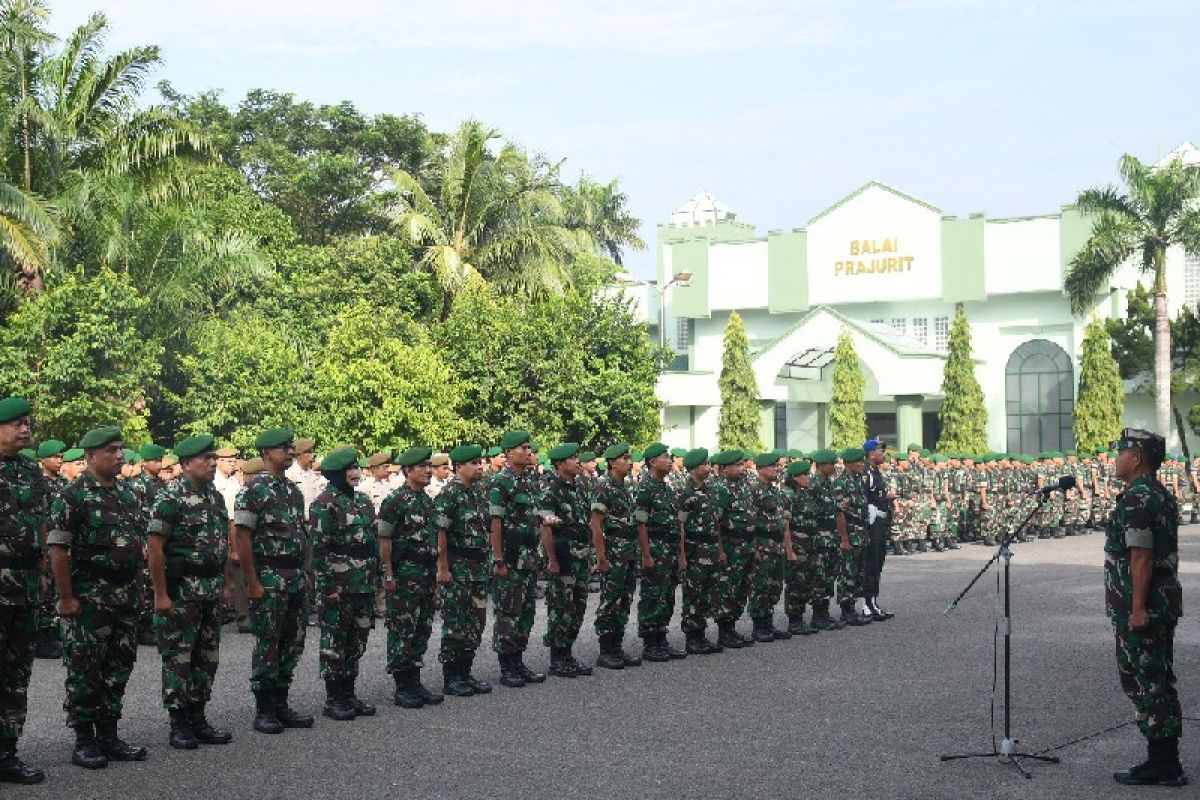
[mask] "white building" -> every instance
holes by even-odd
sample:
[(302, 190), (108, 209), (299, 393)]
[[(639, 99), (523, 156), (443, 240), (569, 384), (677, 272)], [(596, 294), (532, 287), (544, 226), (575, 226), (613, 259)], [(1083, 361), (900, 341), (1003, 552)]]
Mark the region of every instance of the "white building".
[[(869, 431), (902, 446), (915, 441), (934, 447), (948, 330), (957, 303), (962, 303), (971, 323), (977, 375), (987, 400), (989, 447), (1010, 453), (1073, 449), (1072, 418), (1086, 318), (1073, 316), (1062, 284), (1069, 262), (1090, 234), (1091, 222), (1071, 206), (1040, 216), (990, 219), (981, 214), (948, 217), (939, 207), (873, 181), (853, 191), (794, 230), (772, 230), (764, 237), (711, 194), (701, 192), (679, 208), (657, 233), (658, 282), (633, 291), (657, 339), (660, 335), (679, 355), (656, 387), (663, 409), (663, 441), (675, 447), (715, 446), (720, 404), (718, 384), (725, 326), (734, 309), (743, 317), (749, 336), (762, 409), (761, 438), (770, 446), (809, 449), (827, 444), (833, 349), (840, 330), (850, 330), (865, 372)], [(1167, 256), (1172, 315), (1200, 299), (1200, 261), (1178, 251)], [(1132, 264), (1115, 275), (1109, 292), (1098, 299), (1092, 314), (1103, 317), (1122, 315), (1126, 292), (1142, 277)], [(1126, 397), (1127, 424), (1153, 428), (1153, 398), (1146, 393)], [(1168, 156), (1200, 162), (1200, 150), (1186, 143)], [(662, 308), (659, 288), (684, 272), (691, 280), (667, 286)]]

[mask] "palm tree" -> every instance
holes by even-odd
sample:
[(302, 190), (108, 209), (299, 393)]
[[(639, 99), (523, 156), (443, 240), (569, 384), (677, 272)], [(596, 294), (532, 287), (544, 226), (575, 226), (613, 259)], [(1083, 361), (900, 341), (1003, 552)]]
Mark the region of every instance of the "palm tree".
[(1073, 258), (1064, 283), (1074, 313), (1082, 315), (1094, 308), (1097, 298), (1117, 269), (1136, 255), (1142, 271), (1153, 276), (1155, 319), (1154, 337), (1155, 347), (1154, 367), (1157, 429), (1163, 436), (1169, 432), (1171, 416), (1171, 366), (1170, 329), (1167, 306), (1166, 257), (1169, 248), (1179, 245), (1189, 254), (1200, 254), (1200, 169), (1185, 166), (1178, 158), (1159, 166), (1146, 165), (1128, 153), (1120, 160), (1119, 171), (1127, 188), (1124, 195), (1113, 185), (1082, 191), (1075, 203), (1078, 209), (1095, 217), (1092, 233), (1080, 252)]
[(49, 11), (43, 0), (5, 0), (0, 6), (0, 78), (12, 95), (8, 98), (10, 110), (19, 129), (22, 182), (21, 187), (26, 192), (32, 191), (32, 158), (34, 143), (31, 117), (37, 110), (35, 81), (46, 48), (54, 41), (54, 37), (46, 28), (49, 18)]
[(622, 255), (625, 248), (643, 250), (647, 246), (637, 233), (641, 221), (628, 211), (628, 196), (621, 191), (615, 179), (604, 185), (583, 175), (574, 187), (564, 187), (569, 225), (587, 232), (598, 252), (619, 266), (623, 264)]
[(392, 179), (400, 198), (391, 215), (398, 230), (420, 251), (419, 264), (434, 274), (443, 296), (441, 320), (448, 318), (455, 296), (475, 280), (485, 280), (502, 292), (534, 297), (562, 291), (572, 283), (567, 264), (580, 245), (576, 233), (567, 227), (557, 179), (557, 166), (533, 159), (511, 144), (504, 144), (493, 154), (490, 145), (499, 138), (498, 132), (475, 121), (466, 121), (450, 139), (436, 194), (427, 193), (417, 178), (405, 170), (394, 171)]

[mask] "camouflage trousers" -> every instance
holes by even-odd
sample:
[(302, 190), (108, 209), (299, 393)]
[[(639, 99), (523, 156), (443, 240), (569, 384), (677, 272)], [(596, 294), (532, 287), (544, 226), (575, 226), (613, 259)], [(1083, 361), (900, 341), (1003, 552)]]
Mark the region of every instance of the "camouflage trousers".
[(1064, 525), (1075, 527), (1082, 527), (1088, 525), (1091, 515), (1091, 498), (1082, 496), (1076, 492), (1072, 492), (1072, 496), (1065, 500)]
[(633, 557), (626, 558), (609, 555), (610, 571), (601, 574), (599, 602), (595, 618), (595, 629), (598, 636), (612, 635), (619, 641), (623, 640), (631, 609), (637, 582), (637, 564)]
[(910, 500), (897, 500), (894, 505), (893, 530), (895, 540), (902, 542), (916, 539), (914, 519), (915, 509)]
[(164, 706), (168, 712), (185, 710), (208, 702), (218, 666), (221, 635), (222, 598), (218, 596), (213, 598), (180, 596), (174, 600), (174, 608), (168, 615), (156, 614), (154, 625), (158, 648), (162, 661), (162, 694)]
[(509, 565), (505, 576), (496, 576), (493, 581), (493, 650), (500, 655), (512, 655), (524, 652), (534, 623), (538, 571), (530, 569), (519, 570)]
[(772, 617), (783, 591), (787, 565), (783, 544), (772, 540), (759, 540), (755, 543), (756, 561), (748, 606), (749, 616), (754, 620), (768, 619)]
[(812, 602), (815, 608), (818, 603), (824, 605), (834, 597), (837, 579), (840, 571), (841, 553), (837, 540), (837, 535), (829, 532), (817, 533), (812, 549), (813, 560), (812, 579)]
[[(346, 593), (342, 592), (337, 603), (323, 602), (319, 619), (320, 635), (319, 674), (324, 680), (336, 680), (354, 678), (359, 674), (359, 662), (366, 649), (368, 638), (372, 628), (374, 599), (373, 593)], [(389, 668), (391, 659), (391, 633), (389, 628)]]
[(643, 639), (651, 635), (666, 633), (674, 613), (676, 590), (678, 583), (678, 550), (674, 543), (666, 543), (651, 539), (650, 551), (655, 564), (654, 570), (643, 570), (638, 607), (638, 636)]
[(1176, 680), (1173, 668), (1173, 644), (1175, 624), (1155, 620), (1147, 631), (1135, 632), (1130, 630), (1126, 620), (1116, 619), (1114, 624), (1118, 673), (1123, 691), (1134, 703), (1138, 727), (1144, 737), (1150, 741), (1180, 737), (1182, 730), (1182, 710), (1175, 685)]
[(268, 691), (288, 688), (304, 650), (308, 610), (308, 583), (303, 572), (297, 571), (289, 578), (279, 578), (279, 585), (267, 589), (263, 599), (249, 601), (249, 627), (256, 640), (252, 656), (250, 685), (253, 692)]
[(864, 596), (864, 576), (866, 552), (866, 545), (852, 545), (849, 550), (841, 550), (841, 567), (838, 580), (837, 593), (837, 602), (840, 607), (853, 602), (856, 598)]
[(35, 610), (32, 606), (4, 605), (0, 607), (0, 739), (18, 739), (25, 723), (27, 708), (27, 692), (32, 670), (35, 640)]
[(139, 580), (142, 587), (140, 604), (138, 610), (138, 634), (152, 635), (156, 628), (153, 596), (154, 590), (148, 567), (143, 566)]
[(36, 641), (55, 641), (59, 639), (59, 620), (56, 609), (57, 593), (50, 570), (48, 558), (42, 558), (40, 599), (37, 608), (37, 622)]
[(546, 588), (547, 628), (543, 640), (544, 646), (554, 648), (569, 648), (573, 646), (581, 628), (587, 608), (589, 569), (588, 559), (572, 556), (559, 562), (560, 574), (550, 575)]
[(1064, 504), (1062, 494), (1057, 492), (1052, 494), (1042, 505), (1041, 513), (1036, 518), (1038, 524), (1041, 528), (1051, 530), (1063, 524)]
[(719, 607), (722, 566), (719, 561), (719, 552), (716, 546), (693, 546), (686, 549), (687, 565), (683, 572), (681, 629), (686, 634), (702, 634), (706, 629), (707, 621), (716, 617)]
[(450, 663), (473, 656), (478, 649), (486, 621), (488, 602), (488, 584), (482, 565), (455, 559), (451, 562), (451, 583), (441, 586), (439, 590), (441, 604), (442, 630), (439, 662)]
[(981, 508), (980, 512), (981, 516), (980, 528), (981, 538), (984, 543), (989, 545), (996, 544), (1006, 532), (1004, 524), (1008, 515), (1006, 508), (995, 501), (991, 501), (986, 509)]
[(954, 520), (951, 510), (944, 502), (940, 502), (930, 510), (929, 535), (931, 539), (940, 539), (952, 536), (952, 528)]
[(790, 619), (798, 619), (803, 615), (808, 604), (816, 605), (817, 583), (816, 537), (809, 535), (799, 535), (793, 532), (793, 547), (797, 560), (787, 563), (784, 597), (785, 612)]
[(121, 717), (125, 688), (136, 660), (138, 620), (137, 606), (102, 606), (80, 599), (80, 615), (62, 619), (63, 659), (66, 670), (64, 707), (68, 726), (107, 720), (115, 721)]
[(722, 574), (721, 589), (721, 606), (718, 618), (720, 624), (735, 624), (741, 617), (745, 609), (754, 583), (756, 567), (755, 550), (751, 540), (736, 541), (726, 538), (724, 543), (727, 561)]
[(1113, 507), (1113, 498), (1104, 496), (1104, 490), (1093, 496), (1091, 523), (1093, 527), (1106, 527), (1108, 518), (1111, 514)]
[[(387, 672), (393, 673), (421, 666), (430, 638), (435, 609), (436, 585), (431, 575), (414, 578), (403, 577), (397, 573), (395, 591), (386, 597), (387, 655)], [(369, 614), (373, 605), (373, 600), (368, 609)]]

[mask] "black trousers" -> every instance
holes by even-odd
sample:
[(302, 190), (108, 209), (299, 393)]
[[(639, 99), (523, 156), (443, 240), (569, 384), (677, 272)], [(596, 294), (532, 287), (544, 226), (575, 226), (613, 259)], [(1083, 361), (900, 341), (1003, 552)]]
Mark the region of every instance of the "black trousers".
[(879, 518), (867, 528), (867, 544), (864, 562), (864, 597), (877, 597), (879, 593), (880, 579), (883, 566), (887, 553), (887, 543), (890, 533), (890, 518)]

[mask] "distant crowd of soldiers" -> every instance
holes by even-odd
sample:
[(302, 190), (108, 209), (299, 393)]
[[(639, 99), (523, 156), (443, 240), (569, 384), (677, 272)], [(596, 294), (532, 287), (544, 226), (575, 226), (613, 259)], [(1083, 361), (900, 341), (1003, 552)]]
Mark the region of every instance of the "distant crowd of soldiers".
[[(0, 780), (33, 783), (45, 775), (16, 756), (33, 656), (61, 656), (66, 666), (66, 721), (76, 734), (72, 763), (91, 769), (147, 756), (147, 748), (122, 741), (116, 729), (139, 641), (159, 647), (170, 746), (181, 749), (230, 742), (232, 734), (209, 723), (205, 712), (219, 660), (221, 625), (234, 620), (255, 639), (249, 684), (255, 700), (254, 731), (270, 734), (314, 725), (314, 718), (289, 706), (288, 696), (313, 608), (320, 631), (319, 671), (326, 688), (325, 717), (345, 721), (377, 712), (354, 688), (375, 617), (386, 620), (386, 669), (395, 679), (394, 704), (411, 709), (493, 691), (471, 672), (491, 604), (492, 640), (503, 686), (518, 688), (547, 679), (524, 661), (538, 601), (545, 597), (549, 674), (568, 679), (593, 673), (572, 652), (584, 620), (590, 583), (598, 577), (598, 667), (616, 670), (888, 620), (877, 599), (884, 556), (955, 548), (960, 540), (991, 543), (1037, 508), (1032, 491), (1063, 474), (1076, 475), (1078, 491), (1044, 503), (1022, 535), (1058, 537), (1097, 526), (1117, 489), (1105, 455), (1089, 458), (1047, 453), (1037, 460), (996, 454), (975, 458), (911, 448), (905, 457), (891, 458), (878, 438), (840, 452), (671, 450), (657, 442), (639, 451), (622, 442), (593, 454), (570, 442), (543, 449), (524, 431), (508, 431), (493, 448), (467, 443), (440, 455), (420, 446), (362, 457), (352, 446), (336, 446), (317, 459), (315, 442), (278, 427), (260, 432), (251, 459), (203, 434), (128, 451), (117, 427), (93, 428), (72, 448), (57, 440), (31, 446), (31, 408), (22, 398), (0, 399), (0, 635)], [(435, 615), (440, 609), (443, 692), (425, 687), (420, 677)], [(666, 639), (681, 587), (683, 650)], [(624, 650), (625, 628), (635, 619), (641, 656)], [(735, 627), (747, 612), (753, 623), (749, 637)], [(781, 600), (788, 625), (773, 622)]]

